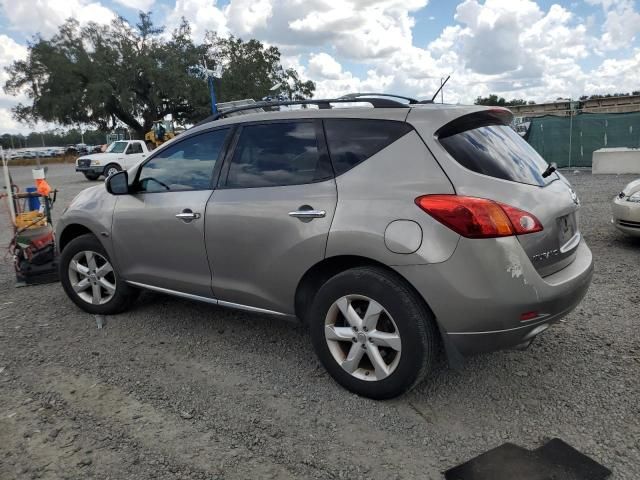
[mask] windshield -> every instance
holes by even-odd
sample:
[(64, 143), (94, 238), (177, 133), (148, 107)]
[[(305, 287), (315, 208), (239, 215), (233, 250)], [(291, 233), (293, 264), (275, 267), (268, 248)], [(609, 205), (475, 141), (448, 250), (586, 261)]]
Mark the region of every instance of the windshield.
[(440, 138), (440, 142), (451, 156), (461, 164), (472, 171), (497, 178), (533, 185), (543, 186), (558, 178), (554, 173), (546, 178), (541, 175), (549, 165), (536, 151), (509, 126), (501, 125), (486, 125), (464, 131), (444, 138)]
[(128, 144), (128, 142), (114, 142), (107, 148), (106, 152), (111, 153), (123, 153), (125, 150)]

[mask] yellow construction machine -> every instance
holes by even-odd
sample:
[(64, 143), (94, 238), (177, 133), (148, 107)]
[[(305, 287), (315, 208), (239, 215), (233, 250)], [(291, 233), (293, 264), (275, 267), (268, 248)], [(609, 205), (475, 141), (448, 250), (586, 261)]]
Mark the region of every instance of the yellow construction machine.
[(153, 150), (153, 149), (176, 136), (173, 120), (158, 120), (153, 122), (153, 126), (151, 130), (145, 134), (145, 141), (149, 150)]

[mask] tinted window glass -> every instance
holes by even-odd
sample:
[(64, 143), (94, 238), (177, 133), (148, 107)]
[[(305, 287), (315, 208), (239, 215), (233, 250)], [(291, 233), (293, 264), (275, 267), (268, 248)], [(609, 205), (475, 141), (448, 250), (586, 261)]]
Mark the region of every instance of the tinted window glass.
[(226, 187), (257, 187), (291, 185), (309, 183), (318, 179), (320, 155), (318, 149), (314, 124), (310, 122), (293, 122), (243, 126), (239, 140), (234, 152), (227, 179)]
[(129, 154), (134, 154), (143, 153), (142, 147), (141, 144), (137, 143), (133, 143), (129, 145), (129, 146), (126, 153)]
[(191, 190), (206, 190), (212, 188), (211, 184), (214, 168), (222, 153), (226, 136), (230, 129), (224, 129), (205, 133), (184, 140), (169, 147), (153, 158), (142, 167), (139, 179), (140, 190), (148, 192), (157, 192)]
[(123, 153), (127, 147), (128, 143), (126, 142), (114, 142), (114, 144), (113, 142), (108, 150), (107, 148), (107, 152), (112, 153)]
[(508, 126), (502, 125), (490, 125), (464, 131), (439, 140), (453, 158), (470, 170), (489, 176), (521, 183), (542, 186), (557, 178), (555, 174), (545, 178), (541, 176), (547, 167), (547, 162), (523, 139), (512, 129)]
[(384, 120), (356, 119), (331, 119), (324, 121), (330, 156), (337, 176), (342, 174), (394, 142), (413, 129), (411, 126), (403, 122)]

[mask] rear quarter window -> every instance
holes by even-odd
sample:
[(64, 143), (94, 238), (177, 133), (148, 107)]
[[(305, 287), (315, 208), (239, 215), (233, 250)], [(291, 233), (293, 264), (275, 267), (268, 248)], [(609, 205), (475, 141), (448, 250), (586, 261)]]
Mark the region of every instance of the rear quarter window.
[(470, 129), (450, 135), (439, 137), (439, 141), (449, 154), (460, 164), (472, 171), (493, 177), (520, 183), (543, 186), (558, 178), (555, 174), (545, 178), (541, 175), (549, 165), (533, 148), (510, 127), (505, 125), (483, 125), (475, 128)]
[(325, 132), (330, 156), (332, 161), (336, 176), (344, 173), (367, 159), (394, 142), (412, 130), (411, 126), (404, 122), (388, 120), (366, 119), (329, 119), (324, 121)]

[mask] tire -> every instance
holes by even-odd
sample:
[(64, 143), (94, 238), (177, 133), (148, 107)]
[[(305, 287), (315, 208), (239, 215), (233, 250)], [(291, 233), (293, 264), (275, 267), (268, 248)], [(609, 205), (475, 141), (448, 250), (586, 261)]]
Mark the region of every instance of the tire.
[[(138, 290), (126, 284), (113, 267), (106, 251), (96, 237), (90, 234), (86, 234), (76, 238), (69, 242), (60, 255), (59, 270), (59, 277), (66, 294), (81, 309), (92, 314), (110, 315), (120, 313), (128, 309), (139, 294)], [(105, 266), (106, 261), (111, 268), (106, 267), (101, 270), (107, 273), (100, 274), (101, 267)], [(80, 284), (82, 289), (77, 291)], [(95, 274), (91, 274), (92, 267)], [(92, 257), (95, 263), (90, 262)], [(75, 267), (71, 265), (75, 261)]]
[[(388, 399), (398, 396), (414, 387), (431, 371), (436, 362), (439, 346), (439, 332), (434, 318), (420, 297), (398, 275), (378, 267), (358, 267), (343, 272), (331, 278), (320, 288), (313, 302), (309, 318), (309, 325), (312, 344), (319, 359), (330, 375), (345, 388), (359, 395), (375, 399)], [(362, 323), (357, 331), (352, 328), (359, 318)], [(351, 354), (354, 358), (363, 357), (357, 363), (348, 361)], [(358, 318), (351, 316), (349, 321), (342, 311), (347, 311), (349, 315), (356, 313)], [(370, 312), (382, 311), (379, 315), (366, 316)], [(378, 358), (377, 367), (372, 359)]]
[(109, 176), (122, 170), (122, 168), (118, 165), (114, 163), (106, 165), (103, 172), (105, 178), (108, 178)]
[(84, 175), (87, 180), (94, 181), (98, 179), (99, 178), (99, 174), (91, 173), (84, 173)]

